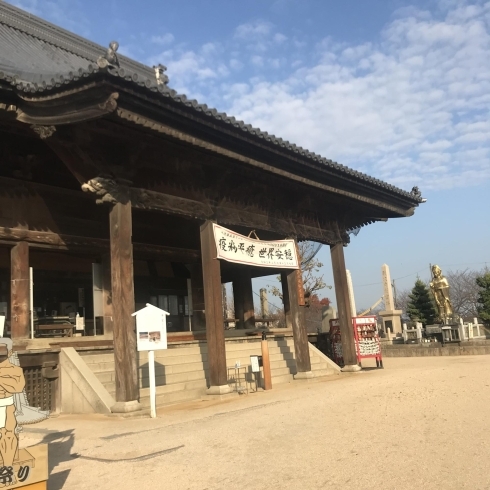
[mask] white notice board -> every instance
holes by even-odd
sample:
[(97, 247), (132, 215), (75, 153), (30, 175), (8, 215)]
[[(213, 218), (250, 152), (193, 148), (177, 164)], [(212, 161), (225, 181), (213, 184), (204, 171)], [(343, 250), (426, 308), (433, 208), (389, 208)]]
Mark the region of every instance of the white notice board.
[(170, 314), (162, 309), (147, 303), (146, 307), (132, 314), (136, 317), (137, 351), (150, 351), (167, 349), (167, 338), (166, 317)]

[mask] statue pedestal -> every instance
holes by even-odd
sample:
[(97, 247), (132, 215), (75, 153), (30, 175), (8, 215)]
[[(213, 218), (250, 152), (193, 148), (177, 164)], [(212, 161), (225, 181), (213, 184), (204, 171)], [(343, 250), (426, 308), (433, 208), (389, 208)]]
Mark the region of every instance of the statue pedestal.
[(387, 310), (385, 311), (380, 311), (379, 314), (382, 318), (383, 322), (383, 329), (386, 334), (388, 334), (388, 330), (395, 336), (398, 334), (402, 334), (402, 329), (401, 318), (402, 310)]

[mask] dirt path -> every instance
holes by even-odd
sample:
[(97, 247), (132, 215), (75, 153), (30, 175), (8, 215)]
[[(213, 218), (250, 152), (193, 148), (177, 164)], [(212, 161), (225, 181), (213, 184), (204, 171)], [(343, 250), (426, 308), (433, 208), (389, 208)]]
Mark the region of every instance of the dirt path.
[(25, 429), (20, 444), (29, 445), (42, 441), (49, 442), (52, 471), (49, 490), (70, 489), (153, 489), (210, 489), (357, 489), (490, 489), (490, 436), (487, 420), (490, 408), (490, 356), (462, 357), (390, 358), (385, 361), (386, 369), (339, 376), (325, 382), (297, 382), (297, 388), (284, 387), (219, 403), (200, 401), (160, 411), (157, 420), (62, 416)]

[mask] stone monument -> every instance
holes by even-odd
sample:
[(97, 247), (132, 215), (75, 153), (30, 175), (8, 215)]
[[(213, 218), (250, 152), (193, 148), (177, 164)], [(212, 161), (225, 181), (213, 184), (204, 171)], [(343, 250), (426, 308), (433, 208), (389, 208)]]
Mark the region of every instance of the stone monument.
[(383, 264), (382, 267), (383, 294), (385, 309), (384, 311), (380, 311), (379, 314), (382, 318), (383, 322), (383, 329), (389, 340), (390, 338), (390, 334), (397, 335), (397, 334), (402, 335), (402, 327), (401, 320), (402, 310), (396, 310), (394, 304), (390, 273), (389, 268), (387, 264)]
[(320, 331), (320, 333), (328, 333), (330, 330), (330, 320), (337, 319), (338, 315), (336, 309), (331, 305), (327, 306), (322, 307), (322, 325)]

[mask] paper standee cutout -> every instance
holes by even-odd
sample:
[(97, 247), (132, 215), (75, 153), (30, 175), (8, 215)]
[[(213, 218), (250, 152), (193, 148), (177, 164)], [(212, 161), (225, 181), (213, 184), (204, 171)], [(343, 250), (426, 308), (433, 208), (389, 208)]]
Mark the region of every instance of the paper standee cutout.
[(7, 358), (0, 363), (0, 488), (46, 488), (45, 482), (48, 478), (48, 453), (46, 444), (19, 449), (19, 440), (18, 435), (22, 429), (22, 425), (39, 422), (49, 417), (49, 412), (29, 405), (25, 389), (25, 380), (23, 371), (21, 367), (17, 353), (13, 352), (13, 344), (11, 339), (5, 338), (0, 338), (0, 346), (4, 345), (7, 351)]

